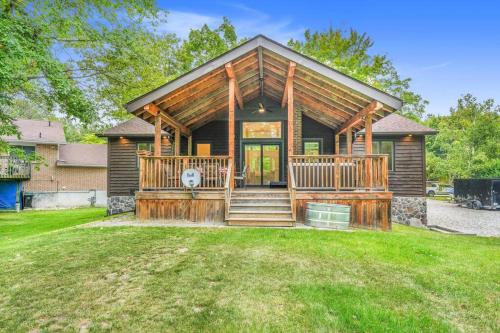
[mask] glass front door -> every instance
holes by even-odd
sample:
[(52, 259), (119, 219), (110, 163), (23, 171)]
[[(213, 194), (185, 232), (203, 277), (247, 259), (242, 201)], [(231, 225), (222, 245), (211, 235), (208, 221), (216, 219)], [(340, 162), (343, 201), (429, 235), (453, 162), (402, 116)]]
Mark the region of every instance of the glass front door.
[(244, 146), (244, 159), (243, 163), (247, 166), (247, 179), (246, 181), (247, 185), (268, 186), (272, 182), (278, 182), (280, 179), (280, 144), (245, 143)]

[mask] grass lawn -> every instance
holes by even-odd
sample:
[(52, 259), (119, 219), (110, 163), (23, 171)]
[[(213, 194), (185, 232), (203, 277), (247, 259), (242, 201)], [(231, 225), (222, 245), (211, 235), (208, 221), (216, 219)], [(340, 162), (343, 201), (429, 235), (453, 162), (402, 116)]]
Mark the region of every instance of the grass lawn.
[(498, 332), (500, 328), (500, 239), (446, 235), (396, 225), (393, 232), (356, 231), (351, 233), (310, 230), (231, 228), (68, 228), (36, 234), (25, 231), (38, 224), (52, 223), (58, 214), (65, 214), (64, 221), (54, 227), (69, 226), (102, 216), (102, 211), (73, 211), (46, 212), (36, 223), (32, 213), (15, 215), (17, 228), (6, 214), (0, 216), (0, 227), (19, 238), (0, 239), (0, 331), (125, 331), (132, 332), (171, 331), (308, 331), (371, 332)]
[(36, 210), (28, 211), (23, 211), (22, 213), (12, 212), (0, 212), (0, 246), (10, 241), (17, 240), (21, 238), (40, 234), (80, 224), (87, 223), (105, 217), (105, 209), (101, 208), (83, 208), (81, 209), (65, 210), (43, 211)]

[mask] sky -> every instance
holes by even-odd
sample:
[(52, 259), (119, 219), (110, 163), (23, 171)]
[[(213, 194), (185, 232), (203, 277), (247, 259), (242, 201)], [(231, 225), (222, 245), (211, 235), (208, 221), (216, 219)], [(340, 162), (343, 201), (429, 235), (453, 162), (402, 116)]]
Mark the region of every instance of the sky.
[(330, 27), (367, 33), (375, 43), (371, 52), (387, 55), (394, 64), (401, 76), (412, 78), (411, 89), (430, 102), (426, 113), (446, 114), (462, 95), (471, 93), (481, 100), (493, 97), (500, 104), (500, 1), (421, 0), (409, 1), (402, 0), (396, 1), (371, 0), (347, 1), (330, 0), (320, 1), (279, 1), (275, 0), (259, 1), (205, 1), (159, 0), (158, 5), (169, 12), (166, 23), (161, 27), (163, 31), (176, 33), (180, 37), (186, 37), (192, 28), (198, 28), (205, 23), (212, 27), (219, 26), (223, 16), (227, 16), (236, 28), (238, 37), (252, 37), (258, 34), (263, 34), (284, 44), (291, 38), (302, 39), (304, 30), (321, 31)]

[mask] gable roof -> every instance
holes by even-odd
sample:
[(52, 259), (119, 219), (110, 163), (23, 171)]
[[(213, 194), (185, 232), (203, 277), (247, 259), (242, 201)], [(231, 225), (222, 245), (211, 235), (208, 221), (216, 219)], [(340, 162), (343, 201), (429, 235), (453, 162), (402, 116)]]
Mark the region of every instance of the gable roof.
[(20, 138), (14, 135), (12, 136), (6, 136), (2, 138), (7, 142), (15, 144), (20, 144), (24, 143), (33, 144), (39, 143), (46, 144), (62, 144), (66, 143), (63, 125), (61, 123), (52, 121), (42, 120), (17, 119), (12, 122), (17, 127), (20, 134)]
[(59, 158), (57, 162), (57, 166), (102, 167), (107, 167), (107, 145), (103, 144), (83, 144), (75, 143), (73, 144), (64, 144), (59, 147)]
[[(106, 130), (100, 136), (107, 137), (134, 136), (139, 137), (141, 136), (145, 137), (154, 136), (155, 129), (153, 125), (139, 118), (135, 117), (134, 118), (119, 124), (116, 126)], [(162, 135), (169, 135), (166, 131), (162, 131)]]
[[(398, 114), (391, 114), (380, 120), (372, 126), (372, 133), (374, 134), (403, 135), (407, 134), (424, 135), (429, 135), (438, 134), (437, 130), (427, 127), (405, 117)], [(364, 129), (359, 132), (364, 133)]]
[[(144, 106), (150, 103), (157, 105), (165, 116), (165, 123), (168, 127), (168, 117), (192, 129), (197, 128), (214, 119), (228, 108), (228, 83), (225, 65), (231, 63), (243, 101), (251, 100), (262, 94), (281, 102), (287, 79), (288, 68), (291, 62), (296, 64), (294, 79), (294, 104), (300, 105), (306, 115), (334, 129), (338, 129), (343, 124), (376, 100), (382, 103), (384, 107), (373, 116), (374, 122), (403, 106), (400, 99), (364, 83), (297, 52), (262, 35), (258, 35), (235, 48), (152, 91), (133, 100), (125, 105), (128, 111), (150, 122), (154, 121), (153, 116), (144, 110)], [(362, 121), (354, 127), (357, 131), (363, 127), (364, 123)]]

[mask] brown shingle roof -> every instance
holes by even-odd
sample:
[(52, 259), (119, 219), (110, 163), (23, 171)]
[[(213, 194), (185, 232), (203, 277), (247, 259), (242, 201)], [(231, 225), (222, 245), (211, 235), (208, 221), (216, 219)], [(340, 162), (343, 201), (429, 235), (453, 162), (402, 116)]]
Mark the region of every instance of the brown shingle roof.
[(107, 145), (103, 144), (77, 144), (67, 144), (59, 146), (59, 158), (57, 162), (57, 166), (75, 166), (98, 167), (107, 167)]
[[(430, 135), (438, 133), (436, 130), (422, 125), (416, 122), (398, 114), (393, 113), (381, 119), (372, 125), (372, 132), (375, 134), (413, 134)], [(364, 133), (364, 128), (360, 133)]]
[(6, 136), (2, 138), (9, 143), (35, 143), (58, 144), (62, 144), (66, 142), (63, 126), (61, 123), (52, 121), (38, 120), (19, 119), (12, 122), (16, 125), (21, 135), (20, 139), (16, 136)]
[[(154, 136), (154, 132), (155, 130), (153, 125), (139, 118), (135, 117), (131, 119), (116, 126), (105, 131), (102, 136), (106, 137), (125, 136)], [(167, 131), (162, 131), (162, 135), (168, 135)]]

